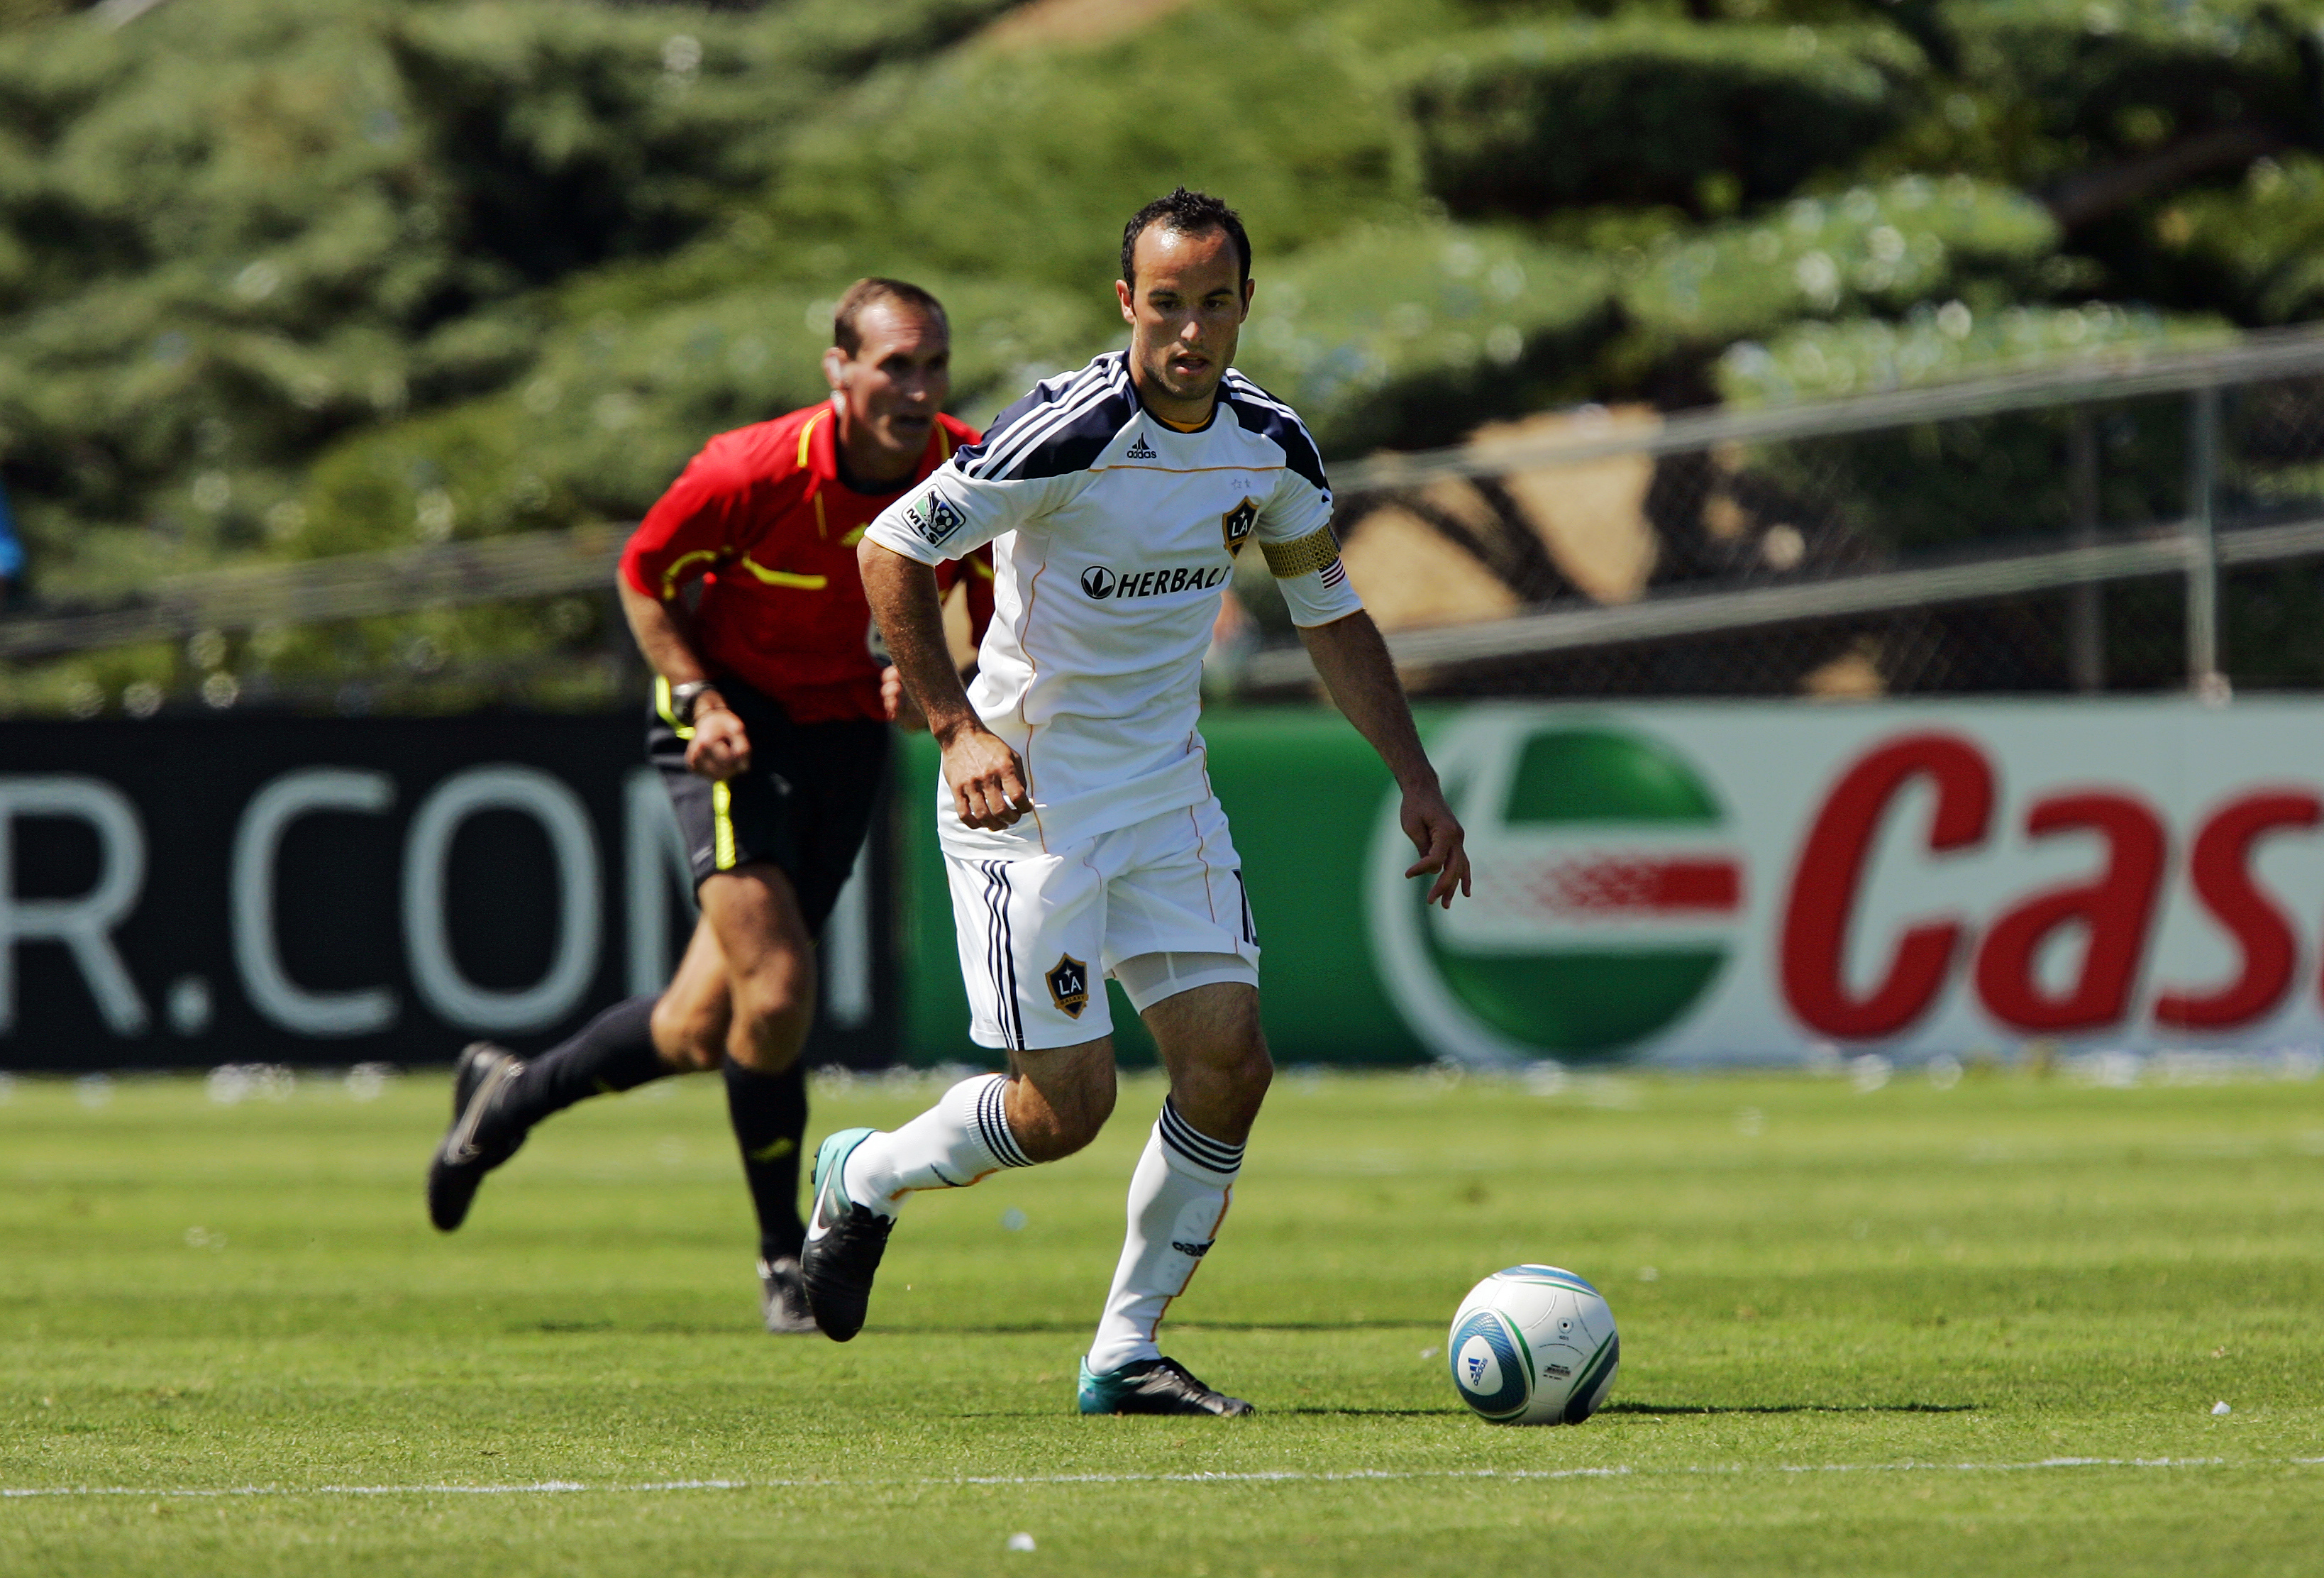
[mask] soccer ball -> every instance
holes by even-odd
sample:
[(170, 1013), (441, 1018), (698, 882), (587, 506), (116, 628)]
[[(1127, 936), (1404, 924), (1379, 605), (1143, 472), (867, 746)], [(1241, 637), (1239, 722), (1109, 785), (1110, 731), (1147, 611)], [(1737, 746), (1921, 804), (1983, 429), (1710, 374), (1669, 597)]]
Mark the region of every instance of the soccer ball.
[(1465, 1404), (1488, 1421), (1507, 1424), (1580, 1424), (1600, 1408), (1611, 1387), (1618, 1365), (1619, 1342), (1611, 1311), (1603, 1297), (1587, 1281), (1568, 1270), (1528, 1263), (1506, 1269), (1482, 1280), (1470, 1292), (1454, 1315), (1446, 1346), (1453, 1385)]

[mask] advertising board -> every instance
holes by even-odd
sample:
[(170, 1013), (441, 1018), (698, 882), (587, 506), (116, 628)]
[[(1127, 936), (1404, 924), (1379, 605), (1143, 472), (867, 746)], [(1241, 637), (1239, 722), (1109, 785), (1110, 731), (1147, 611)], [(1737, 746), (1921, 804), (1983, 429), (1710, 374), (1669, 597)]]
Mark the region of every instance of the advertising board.
[[(1826, 706), (1762, 703), (1612, 707), (1484, 705), (1425, 715), (1429, 747), (1470, 834), (1477, 894), (1444, 912), (1422, 906), (1388, 777), (1341, 722), (1311, 715), (1226, 714), (1206, 723), (1213, 778), (1232, 821), (1262, 938), (1268, 1031), (1280, 1062), (1402, 1059), (1784, 1063), (1827, 1047), (1912, 1058), (2012, 1050), (2037, 1041), (2088, 1048), (2311, 1048), (2324, 1041), (2324, 706), (2310, 702), (2073, 701)], [(960, 1038), (932, 1003), (941, 988), (925, 969), (913, 978), (912, 1050)], [(930, 909), (914, 897), (919, 956), (930, 959)]]
[[(694, 923), (692, 891), (676, 825), (632, 716), (299, 720), (244, 716), (0, 725), (0, 1068), (102, 1069), (230, 1063), (443, 1063), (478, 1036), (538, 1049), (624, 995), (659, 990)], [(883, 836), (844, 897), (826, 935), (818, 1061), (886, 1063), (893, 1047)]]

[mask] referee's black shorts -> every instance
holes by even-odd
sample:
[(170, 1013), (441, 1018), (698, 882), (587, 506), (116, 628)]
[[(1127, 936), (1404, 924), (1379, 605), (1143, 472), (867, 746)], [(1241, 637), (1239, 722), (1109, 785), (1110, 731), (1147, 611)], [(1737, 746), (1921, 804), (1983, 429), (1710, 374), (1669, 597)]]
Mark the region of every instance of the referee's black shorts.
[(649, 761), (659, 769), (673, 805), (696, 886), (714, 874), (757, 861), (781, 868), (792, 884), (809, 934), (817, 937), (853, 866), (870, 826), (890, 749), (891, 724), (857, 718), (807, 724), (794, 724), (778, 702), (733, 677), (721, 677), (715, 687), (746, 726), (751, 761), (749, 771), (721, 784), (687, 771), (685, 755), (694, 730), (674, 723), (666, 681), (657, 681), (647, 732)]

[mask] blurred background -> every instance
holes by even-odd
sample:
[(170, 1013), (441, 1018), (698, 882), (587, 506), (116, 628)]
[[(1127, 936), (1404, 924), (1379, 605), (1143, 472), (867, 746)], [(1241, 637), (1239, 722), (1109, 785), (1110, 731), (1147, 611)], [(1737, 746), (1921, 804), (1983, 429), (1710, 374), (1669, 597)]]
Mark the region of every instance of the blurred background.
[[(705, 6), (345, 0), (0, 0), (0, 466), (14, 527), (0, 549), (0, 750), (66, 771), (90, 729), (176, 722), (194, 734), (115, 736), (170, 792), (254, 739), (196, 724), (411, 720), (576, 720), (626, 742), (645, 678), (610, 594), (623, 534), (708, 435), (817, 400), (833, 299), (867, 272), (921, 281), (953, 310), (957, 413), (973, 422), (1120, 338), (1110, 284), (1122, 217), (1181, 180), (1238, 204), (1253, 233), (1259, 292), (1240, 364), (1305, 414), (1333, 465), (1349, 569), (1423, 699), (1815, 700), (2307, 693), (2324, 681), (2324, 345), (2302, 327), (2324, 310), (2324, 7), (2302, 0), (809, 0)], [(1205, 674), (1221, 729), (1318, 703), (1281, 604), (1256, 564), (1240, 575)], [(18, 856), (17, 895), (94, 893), (118, 845), (96, 821)], [(947, 976), (941, 919), (885, 873), (861, 908), (883, 973), (897, 948)], [(476, 979), (540, 980), (563, 934), (512, 921), (471, 947)], [(222, 963), (182, 999), (186, 1059), (212, 1057), (237, 1021)], [(622, 831), (619, 775), (578, 793), (643, 895), (658, 845)], [(17, 1022), (8, 1057), (78, 1060), (92, 998), (71, 985), (45, 1041)], [(941, 1054), (950, 998), (894, 1017), (862, 1058)], [(23, 983), (89, 975), (88, 951), (18, 918)], [(1446, 1049), (1377, 990), (1359, 1005), (1382, 1058)], [(554, 1024), (663, 957), (633, 936)], [(880, 872), (913, 870), (912, 820)], [(1365, 780), (1346, 836), (1370, 836)], [(866, 1016), (907, 990), (882, 974)], [(1772, 872), (1738, 902), (1782, 898)]]

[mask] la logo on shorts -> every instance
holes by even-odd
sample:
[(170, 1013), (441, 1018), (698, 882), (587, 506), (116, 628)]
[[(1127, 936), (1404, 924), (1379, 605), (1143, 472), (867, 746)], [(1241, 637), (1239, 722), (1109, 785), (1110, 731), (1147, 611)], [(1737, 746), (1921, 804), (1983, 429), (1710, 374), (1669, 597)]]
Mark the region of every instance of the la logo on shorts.
[(1221, 516), (1224, 545), (1231, 557), (1234, 556), (1251, 532), (1259, 512), (1257, 503), (1246, 497), (1231, 510)]
[(1088, 1003), (1089, 985), (1086, 964), (1067, 955), (1061, 955), (1059, 961), (1047, 974), (1046, 980), (1055, 1005), (1068, 1016), (1077, 1019)]

